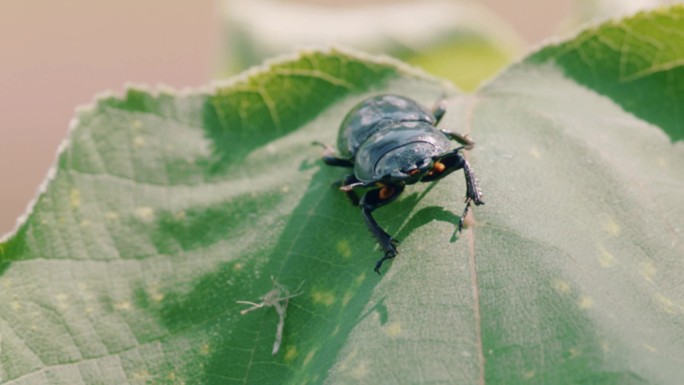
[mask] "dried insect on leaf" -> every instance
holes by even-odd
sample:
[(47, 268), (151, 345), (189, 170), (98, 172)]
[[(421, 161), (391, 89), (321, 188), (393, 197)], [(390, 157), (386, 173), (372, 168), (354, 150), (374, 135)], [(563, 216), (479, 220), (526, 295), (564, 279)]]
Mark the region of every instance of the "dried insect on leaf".
[[(256, 303), (248, 301), (236, 301), (237, 303), (250, 305), (252, 306), (239, 312), (244, 315), (249, 312), (265, 307), (273, 307), (279, 316), (279, 321), (277, 327), (275, 339), (272, 354), (273, 355), (277, 354), (281, 344), (286, 312), (289, 301), (289, 299), (297, 296), (301, 294), (301, 292), (296, 292), (292, 294), (290, 292), (285, 286), (277, 282), (274, 277), (271, 277), (273, 284), (273, 288), (267, 293), (260, 297), (261, 301), (260, 303)], [(301, 288), (302, 282), (297, 289)]]

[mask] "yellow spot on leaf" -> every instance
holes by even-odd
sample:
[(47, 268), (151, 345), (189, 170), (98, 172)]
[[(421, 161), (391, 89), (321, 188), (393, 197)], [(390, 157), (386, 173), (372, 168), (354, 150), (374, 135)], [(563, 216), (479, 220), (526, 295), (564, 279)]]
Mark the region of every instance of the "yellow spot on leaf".
[(123, 311), (127, 311), (131, 309), (131, 303), (128, 301), (119, 301), (114, 304), (114, 309), (116, 310)]
[(603, 221), (602, 225), (604, 230), (610, 234), (611, 236), (616, 237), (620, 234), (621, 230), (620, 226), (615, 220), (610, 217), (606, 217)]
[(80, 190), (76, 189), (72, 189), (70, 192), (69, 197), (70, 203), (73, 208), (75, 208), (80, 207), (81, 203), (81, 194)]
[(312, 349), (306, 356), (303, 363), (304, 365), (305, 366), (309, 364), (315, 355), (317, 351), (316, 349)]
[(157, 286), (153, 286), (148, 289), (150, 297), (153, 301), (157, 302), (161, 302), (165, 297), (165, 295), (159, 291)]
[(288, 362), (292, 362), (296, 357), (298, 353), (297, 350), (296, 346), (288, 346), (287, 350), (284, 357), (284, 361), (290, 363)]
[(640, 274), (647, 280), (651, 282), (653, 282), (653, 278), (654, 278), (657, 272), (657, 270), (654, 264), (651, 260), (648, 261), (640, 264), (639, 271)]
[(608, 268), (613, 267), (616, 263), (616, 259), (613, 254), (608, 251), (604, 248), (600, 246), (599, 257), (598, 255), (598, 260), (602, 268)]
[(531, 147), (528, 152), (532, 157), (536, 159), (540, 159), (542, 158), (541, 154), (536, 147)]
[(350, 301), (353, 297), (354, 293), (350, 292), (352, 291), (347, 291), (344, 296), (342, 302), (343, 306), (346, 306)]
[(580, 308), (585, 309), (592, 308), (594, 305), (594, 301), (592, 297), (588, 296), (582, 296), (578, 301), (577, 303)]
[(17, 311), (21, 310), (22, 306), (21, 305), (18, 301), (13, 301), (11, 304), (11, 306), (12, 310)]
[(528, 380), (534, 378), (536, 374), (536, 371), (534, 370), (530, 370), (523, 373), (523, 378)]
[(606, 353), (610, 351), (610, 346), (606, 340), (600, 342), (601, 349)]
[(578, 357), (581, 353), (581, 350), (578, 348), (574, 347), (569, 349), (570, 358), (574, 358)]
[(352, 369), (351, 374), (352, 378), (357, 379), (355, 380), (360, 380), (367, 376), (368, 372), (368, 368), (366, 363), (365, 362), (361, 362), (358, 364)]
[(312, 301), (317, 304), (322, 304), (326, 306), (331, 306), (335, 301), (335, 295), (330, 291), (316, 290), (311, 293)]
[(570, 285), (566, 281), (559, 278), (553, 280), (552, 285), (555, 290), (559, 293), (562, 294), (566, 294), (570, 293), (571, 289)]
[(209, 355), (210, 351), (210, 347), (209, 344), (205, 343), (201, 345), (199, 350), (200, 354), (205, 356)]
[(143, 206), (135, 209), (135, 216), (139, 219), (145, 222), (150, 222), (155, 219), (154, 218), (154, 209), (148, 206)]
[(677, 306), (671, 299), (659, 293), (656, 293), (655, 297), (662, 307), (664, 311), (670, 314), (674, 314), (676, 312)]
[(119, 216), (117, 212), (111, 211), (109, 211), (105, 213), (105, 218), (110, 221), (117, 221), (119, 218)]
[(388, 324), (383, 327), (385, 333), (391, 337), (396, 337), (400, 334), (402, 330), (401, 325), (400, 323), (395, 321)]
[(342, 371), (346, 371), (353, 360), (355, 360), (358, 354), (358, 348), (353, 348), (353, 349), (342, 361), (339, 365), (339, 369)]
[(337, 251), (343, 258), (347, 258), (351, 257), (352, 254), (350, 245), (349, 241), (345, 240), (340, 240), (339, 242), (338, 240), (336, 247)]
[(238, 271), (242, 270), (244, 266), (245, 265), (241, 262), (238, 262), (233, 265), (233, 270)]
[(133, 373), (133, 379), (137, 381), (143, 382), (143, 383), (148, 381), (151, 380), (151, 375), (149, 371), (143, 369), (143, 370), (138, 371)]
[(288, 193), (290, 191), (290, 187), (288, 185), (284, 185), (281, 189), (281, 192), (284, 193)]
[(70, 298), (64, 293), (59, 293), (55, 295), (55, 299), (59, 302), (64, 302), (68, 300)]
[(133, 146), (137, 148), (141, 148), (145, 147), (146, 143), (144, 137), (140, 136), (136, 136), (133, 140)]
[(135, 129), (138, 129), (142, 127), (142, 122), (140, 120), (136, 119), (131, 123), (131, 127)]
[(357, 285), (360, 285), (365, 281), (366, 277), (366, 276), (365, 272), (362, 272), (358, 277), (357, 275), (356, 281), (355, 279)]

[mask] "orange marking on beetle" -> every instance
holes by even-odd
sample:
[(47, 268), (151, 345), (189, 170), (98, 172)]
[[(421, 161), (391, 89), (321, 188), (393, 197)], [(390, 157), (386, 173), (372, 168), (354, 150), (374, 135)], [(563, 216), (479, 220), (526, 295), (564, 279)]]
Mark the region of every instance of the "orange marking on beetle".
[(409, 170), (408, 175), (412, 176), (416, 174), (420, 171), (419, 169), (415, 169), (410, 171)]
[(381, 200), (385, 200), (390, 198), (394, 195), (395, 191), (396, 190), (392, 187), (388, 186), (383, 186), (379, 191), (379, 197)]
[(433, 167), (433, 171), (441, 173), (442, 172), (446, 169), (446, 166), (442, 163), (438, 161), (434, 163)]

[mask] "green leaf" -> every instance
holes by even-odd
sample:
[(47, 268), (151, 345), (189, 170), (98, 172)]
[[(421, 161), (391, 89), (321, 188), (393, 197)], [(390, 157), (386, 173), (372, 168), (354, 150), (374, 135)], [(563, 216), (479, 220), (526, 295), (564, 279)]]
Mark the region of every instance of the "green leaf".
[[(442, 83), (392, 61), (333, 51), (306, 53), (297, 58), (285, 59), (205, 92), (180, 95), (130, 90), (124, 98), (108, 97), (79, 112), (53, 176), (16, 233), (0, 245), (0, 376), (4, 384), (39, 383), (212, 383), (289, 381), (296, 384), (306, 379), (324, 379), (380, 280), (373, 274), (374, 246), (357, 211), (329, 187), (340, 171), (319, 167), (319, 149), (310, 145), (314, 139), (332, 143), (341, 117), (362, 97), (379, 91), (409, 94), (428, 105), (450, 91)], [(278, 317), (271, 307), (241, 316), (238, 300), (255, 301), (272, 288), (271, 275), (293, 291), (301, 285), (302, 294), (289, 306), (283, 346), (278, 356), (271, 355)], [(397, 207), (412, 205), (408, 199)]]
[(659, 126), (674, 140), (684, 140), (684, 118), (682, 110), (684, 103), (684, 33), (681, 20), (684, 16), (684, 6), (677, 6), (640, 14), (632, 18), (611, 22), (586, 30), (570, 41), (545, 47), (526, 60), (537, 63), (552, 62), (563, 69), (565, 74), (581, 84), (609, 97), (625, 109), (642, 119)]
[[(678, 384), (684, 374), (684, 294), (682, 290), (684, 207), (684, 146), (671, 142), (660, 127), (623, 110), (618, 101), (587, 88), (551, 62), (528, 60), (513, 66), (474, 95), (462, 95), (441, 82), (389, 60), (341, 51), (315, 51), (279, 61), (202, 92), (179, 94), (130, 90), (124, 98), (106, 97), (79, 113), (54, 173), (20, 227), (0, 245), (0, 373), (3, 384), (111, 383), (302, 384), (328, 383), (591, 384)], [(312, 141), (334, 142), (340, 120), (355, 103), (378, 92), (407, 95), (427, 106), (446, 96), (449, 108), (439, 127), (470, 133), (478, 144), (467, 156), (480, 177), (487, 205), (475, 208), (462, 235), (455, 232), (465, 187), (459, 172), (435, 184), (409, 186), (401, 199), (377, 211), (376, 220), (401, 242), (399, 256), (378, 276), (371, 271), (380, 254), (358, 211), (330, 184), (346, 171), (324, 166)], [(290, 292), (280, 352), (271, 355), (279, 319), (274, 307), (266, 306), (241, 315), (241, 311), (273, 289), (271, 277)], [(634, 18), (655, 19), (649, 13)]]

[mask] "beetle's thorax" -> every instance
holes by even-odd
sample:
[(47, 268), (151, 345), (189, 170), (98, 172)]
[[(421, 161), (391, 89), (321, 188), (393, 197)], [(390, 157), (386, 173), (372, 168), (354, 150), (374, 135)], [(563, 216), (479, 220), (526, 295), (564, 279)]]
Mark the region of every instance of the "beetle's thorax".
[(350, 158), (354, 157), (360, 146), (374, 134), (384, 129), (389, 125), (401, 122), (424, 122), (430, 125), (435, 125), (435, 119), (431, 112), (418, 104), (414, 101), (402, 96), (394, 95), (380, 95), (365, 100), (353, 108), (345, 118), (340, 127), (338, 135), (338, 148), (342, 156)]
[(423, 122), (400, 122), (388, 125), (370, 137), (362, 144), (356, 154), (354, 171), (357, 179), (366, 182), (385, 180), (396, 182), (401, 181), (407, 184), (415, 183), (430, 171), (433, 165), (433, 158), (446, 152), (450, 147), (449, 139), (431, 125)]

